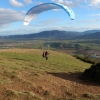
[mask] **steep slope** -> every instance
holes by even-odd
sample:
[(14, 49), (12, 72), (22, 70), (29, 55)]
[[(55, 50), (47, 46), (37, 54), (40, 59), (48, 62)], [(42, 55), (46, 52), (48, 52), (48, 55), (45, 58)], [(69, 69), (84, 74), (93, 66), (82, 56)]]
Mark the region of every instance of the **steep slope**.
[(89, 100), (99, 100), (100, 98), (100, 94), (99, 96), (100, 90), (100, 89), (99, 85), (93, 83), (85, 82), (82, 81), (78, 79), (78, 77), (85, 68), (89, 68), (90, 64), (89, 64), (82, 62), (67, 54), (49, 50), (50, 53), (48, 62), (44, 59), (46, 58), (42, 58), (42, 54), (43, 50), (33, 49), (3, 49), (5, 50), (0, 50), (0, 75), (0, 99), (3, 100), (67, 100), (72, 99), (70, 100), (76, 99), (80, 100), (84, 99)]

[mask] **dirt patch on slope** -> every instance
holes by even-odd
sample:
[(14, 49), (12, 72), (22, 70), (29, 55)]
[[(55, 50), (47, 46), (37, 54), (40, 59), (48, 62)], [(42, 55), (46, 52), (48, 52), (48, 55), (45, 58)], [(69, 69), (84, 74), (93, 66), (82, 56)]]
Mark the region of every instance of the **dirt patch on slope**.
[(77, 99), (82, 100), (79, 98), (85, 98), (87, 100), (99, 100), (100, 98), (100, 84), (88, 82), (89, 81), (83, 81), (78, 78), (81, 73), (70, 73), (72, 72), (66, 73), (56, 73), (38, 72), (33, 72), (21, 71), (23, 72), (19, 72), (15, 78), (9, 78), (9, 80), (8, 84), (2, 85), (0, 85), (1, 88), (0, 93), (0, 97), (3, 99), (0, 99), (1, 100), (67, 100), (71, 98), (75, 98), (71, 100), (73, 100)]

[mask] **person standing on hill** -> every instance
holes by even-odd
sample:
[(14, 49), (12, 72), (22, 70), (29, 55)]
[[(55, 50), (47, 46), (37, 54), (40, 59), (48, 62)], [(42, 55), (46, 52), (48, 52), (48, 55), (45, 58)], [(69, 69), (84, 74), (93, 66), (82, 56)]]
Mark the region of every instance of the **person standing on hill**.
[(47, 61), (48, 59), (48, 53), (49, 55), (48, 51), (45, 51), (45, 57)]
[(47, 59), (45, 60), (48, 60), (48, 55), (51, 54), (47, 52), (49, 51), (45, 51), (44, 53), (43, 51), (43, 57)]

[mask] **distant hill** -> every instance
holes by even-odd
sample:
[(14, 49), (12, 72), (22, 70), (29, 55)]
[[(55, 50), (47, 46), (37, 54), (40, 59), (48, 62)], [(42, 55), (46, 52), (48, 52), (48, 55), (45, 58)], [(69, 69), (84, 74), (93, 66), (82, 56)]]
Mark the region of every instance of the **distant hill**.
[(79, 32), (63, 31), (55, 30), (51, 30), (53, 31), (44, 31), (39, 33), (35, 33), (20, 35), (16, 35), (4, 36), (3, 38), (13, 39), (17, 39), (28, 38), (26, 39), (31, 38), (33, 39), (38, 38), (46, 38), (59, 39), (71, 39), (77, 36), (79, 36)]
[(86, 34), (79, 36), (75, 37), (75, 39), (100, 39), (100, 32), (95, 32), (97, 33)]
[[(71, 39), (100, 39), (100, 31), (98, 30), (93, 30), (82, 32), (68, 31), (53, 30), (49, 31), (44, 31), (37, 33), (26, 34), (20, 35), (16, 35), (2, 36), (0, 38), (1, 38), (5, 39), (3, 38), (8, 39), (43, 39), (47, 38), (52, 39), (68, 39), (66, 40)], [(99, 32), (96, 32), (97, 31)]]
[(100, 32), (100, 30), (88, 30), (81, 33), (85, 34), (88, 34)]

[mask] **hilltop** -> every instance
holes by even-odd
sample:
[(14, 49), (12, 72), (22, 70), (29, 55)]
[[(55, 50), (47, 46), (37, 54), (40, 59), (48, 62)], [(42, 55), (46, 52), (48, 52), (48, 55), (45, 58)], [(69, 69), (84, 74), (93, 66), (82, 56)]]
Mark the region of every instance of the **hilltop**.
[(42, 54), (43, 50), (37, 49), (4, 49), (0, 50), (0, 96), (0, 100), (78, 100), (100, 100), (100, 88), (98, 84), (87, 82), (83, 81), (78, 78), (85, 69), (90, 67), (90, 64), (86, 63), (83, 62), (67, 54), (50, 50), (49, 49), (50, 55), (49, 54), (49, 59), (47, 62), (43, 57), (42, 59)]
[(66, 31), (54, 30), (50, 30), (52, 31), (44, 31), (37, 33), (24, 34), (20, 35), (13, 35), (5, 36), (1, 36), (1, 38), (10, 39), (37, 39), (35, 38), (42, 39), (46, 38), (55, 39), (71, 39), (79, 34), (78, 32)]

